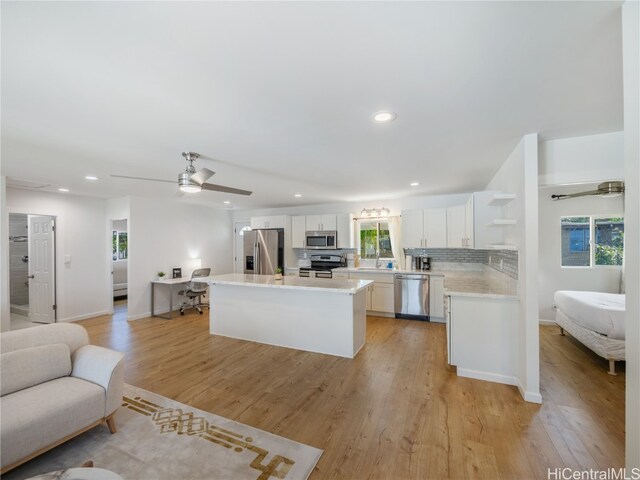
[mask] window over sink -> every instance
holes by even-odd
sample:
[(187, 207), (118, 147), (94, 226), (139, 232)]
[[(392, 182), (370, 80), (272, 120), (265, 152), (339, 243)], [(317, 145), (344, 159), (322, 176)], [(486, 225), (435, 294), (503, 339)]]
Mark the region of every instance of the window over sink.
[(359, 254), (362, 259), (376, 259), (380, 258), (389, 259), (393, 259), (394, 257), (391, 245), (390, 230), (388, 221), (368, 220), (359, 220), (358, 224)]

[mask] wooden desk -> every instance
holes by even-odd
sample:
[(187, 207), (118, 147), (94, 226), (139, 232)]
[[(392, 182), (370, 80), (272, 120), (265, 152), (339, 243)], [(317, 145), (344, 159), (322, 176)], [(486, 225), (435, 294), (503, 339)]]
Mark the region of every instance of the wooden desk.
[[(152, 281), (151, 310), (151, 315), (157, 317), (169, 319), (173, 318), (173, 298), (175, 285), (183, 286), (191, 282), (191, 278), (180, 277), (182, 278), (168, 279), (156, 280)], [(166, 314), (155, 314), (155, 294), (157, 285), (163, 285), (169, 287), (169, 312)]]

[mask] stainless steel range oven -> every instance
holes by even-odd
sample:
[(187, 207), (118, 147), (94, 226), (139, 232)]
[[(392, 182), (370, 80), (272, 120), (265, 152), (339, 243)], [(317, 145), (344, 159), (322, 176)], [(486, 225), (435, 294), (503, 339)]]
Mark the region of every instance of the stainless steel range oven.
[(333, 278), (332, 271), (333, 269), (346, 266), (346, 257), (342, 255), (326, 255), (319, 254), (315, 255), (311, 255), (311, 267), (301, 267), (299, 270), (299, 276), (302, 277), (329, 278)]

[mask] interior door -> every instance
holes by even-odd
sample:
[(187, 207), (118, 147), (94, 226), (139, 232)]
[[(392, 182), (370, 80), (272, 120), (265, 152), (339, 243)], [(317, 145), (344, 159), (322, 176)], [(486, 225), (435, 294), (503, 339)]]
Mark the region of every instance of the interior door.
[(251, 231), (250, 227), (248, 222), (236, 222), (235, 224), (234, 251), (235, 255), (234, 268), (234, 273), (243, 273), (245, 268), (244, 255), (244, 236), (247, 231)]
[(29, 263), (29, 320), (33, 322), (46, 323), (55, 323), (55, 218), (50, 216), (28, 215), (28, 235), (29, 243), (28, 247)]

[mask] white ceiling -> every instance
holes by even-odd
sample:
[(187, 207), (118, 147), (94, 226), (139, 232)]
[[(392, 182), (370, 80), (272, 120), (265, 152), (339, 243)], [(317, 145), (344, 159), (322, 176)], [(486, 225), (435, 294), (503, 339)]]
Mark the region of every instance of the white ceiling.
[[(2, 2), (2, 175), (69, 188), (73, 193), (108, 197), (127, 195), (170, 197), (176, 190), (174, 185), (109, 178), (110, 173), (172, 179), (185, 167), (180, 152), (189, 149), (208, 156), (195, 164), (218, 172), (210, 181), (256, 192), (250, 198), (202, 191), (188, 199), (217, 206), (229, 198), (236, 208), (323, 203), (469, 191), (483, 188), (523, 135), (538, 131), (545, 139), (622, 130), (622, 79), (620, 2), (233, 2)], [(373, 125), (368, 116), (384, 108), (399, 114), (391, 125)], [(87, 174), (99, 175), (100, 182), (84, 181)]]

